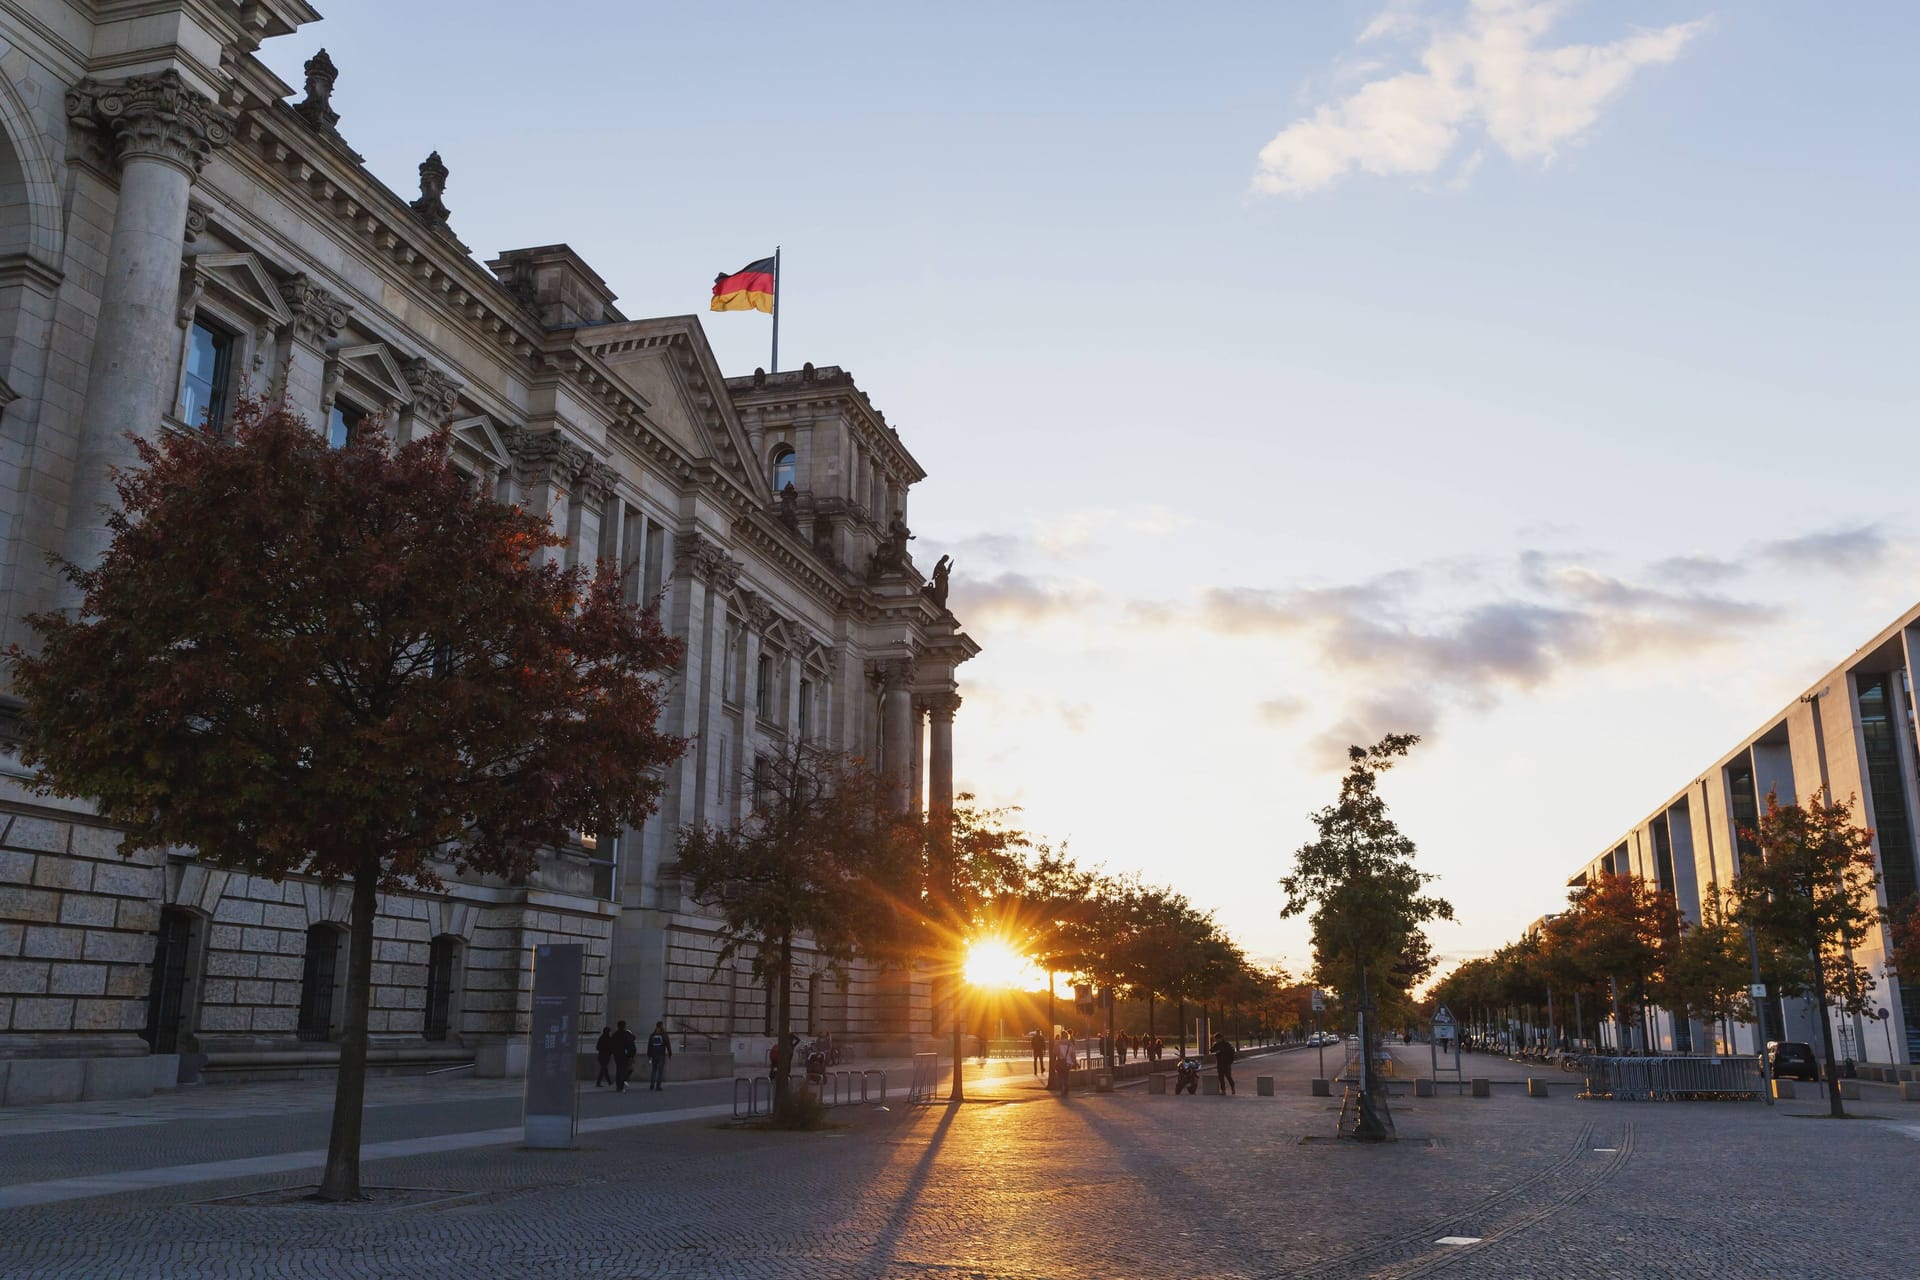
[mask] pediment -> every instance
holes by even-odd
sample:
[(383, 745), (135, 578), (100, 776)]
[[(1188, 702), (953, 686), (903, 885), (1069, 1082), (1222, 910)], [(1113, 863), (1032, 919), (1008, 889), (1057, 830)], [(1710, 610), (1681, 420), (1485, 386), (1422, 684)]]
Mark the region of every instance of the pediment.
[(597, 327), (581, 334), (580, 343), (639, 398), (647, 403), (643, 424), (667, 440), (692, 459), (709, 463), (764, 504), (769, 499), (745, 429), (739, 420), (721, 372), (696, 317), (684, 316), (641, 320)]
[(463, 446), (500, 467), (511, 466), (511, 456), (503, 440), (491, 422), (484, 415), (454, 421), (450, 427), (456, 445)]
[(252, 323), (262, 328), (276, 328), (291, 323), (293, 316), (281, 297), (278, 285), (255, 254), (241, 252), (200, 254), (188, 259), (187, 268), (196, 277), (199, 288), (216, 290), (222, 301), (245, 312)]
[(384, 395), (395, 406), (412, 404), (414, 396), (401, 368), (385, 344), (374, 343), (336, 349), (331, 355), (345, 374), (355, 377)]

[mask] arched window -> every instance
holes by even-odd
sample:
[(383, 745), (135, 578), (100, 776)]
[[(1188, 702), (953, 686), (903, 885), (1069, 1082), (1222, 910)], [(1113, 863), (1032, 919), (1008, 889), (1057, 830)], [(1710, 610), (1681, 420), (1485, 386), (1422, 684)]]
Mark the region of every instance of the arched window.
[(346, 939), (345, 931), (329, 924), (315, 924), (307, 932), (297, 1033), (302, 1039), (325, 1040), (333, 1038), (338, 1032), (344, 1008), (339, 998), (347, 976), (342, 954)]
[(774, 494), (779, 494), (796, 481), (796, 453), (792, 447), (783, 445), (776, 450), (772, 459), (772, 486)]
[(156, 1054), (177, 1053), (180, 1033), (191, 1028), (191, 1001), (198, 937), (197, 918), (192, 912), (176, 907), (165, 907), (161, 912), (151, 973), (146, 1027), (141, 1033)]
[(444, 1042), (447, 1037), (460, 1001), (460, 962), (463, 948), (460, 938), (450, 935), (441, 935), (431, 939), (423, 1029), (424, 1039)]

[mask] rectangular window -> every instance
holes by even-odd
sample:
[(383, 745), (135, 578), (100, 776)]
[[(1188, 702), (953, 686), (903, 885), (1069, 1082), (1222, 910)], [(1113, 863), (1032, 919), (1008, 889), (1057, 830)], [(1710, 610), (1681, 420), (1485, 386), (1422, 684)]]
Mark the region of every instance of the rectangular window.
[(763, 654), (758, 659), (756, 671), (755, 702), (755, 713), (763, 719), (770, 719), (770, 710), (769, 701), (772, 690), (773, 661), (770, 656)]
[(1758, 800), (1754, 771), (1750, 760), (1743, 759), (1727, 767), (1727, 776), (1731, 799), (1731, 813), (1738, 856), (1735, 869), (1737, 874), (1739, 861), (1758, 856), (1758, 847), (1751, 833), (1758, 828), (1759, 816)]
[(1866, 758), (1867, 778), (1874, 828), (1879, 846), (1884, 887), (1888, 906), (1896, 906), (1915, 894), (1917, 886), (1911, 828), (1908, 821), (1904, 781), (1899, 759), (1893, 689), (1888, 673), (1857, 676), (1859, 719)]
[(190, 331), (181, 404), (181, 416), (188, 425), (218, 432), (224, 423), (234, 341), (233, 335), (197, 318)]
[(328, 430), (328, 443), (330, 448), (342, 448), (355, 438), (364, 423), (366, 416), (365, 412), (345, 402), (337, 400), (330, 411)]
[(1673, 855), (1668, 819), (1664, 815), (1650, 824), (1654, 849), (1655, 872), (1659, 887), (1670, 895), (1675, 894)]
[(808, 740), (812, 733), (812, 719), (813, 685), (811, 681), (803, 678), (799, 683), (797, 734), (802, 741)]

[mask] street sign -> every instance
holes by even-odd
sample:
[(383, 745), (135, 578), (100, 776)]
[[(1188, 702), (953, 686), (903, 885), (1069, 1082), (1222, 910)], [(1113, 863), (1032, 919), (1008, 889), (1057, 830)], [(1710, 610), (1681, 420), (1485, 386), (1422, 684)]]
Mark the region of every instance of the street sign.
[(1455, 1022), (1450, 1010), (1443, 1005), (1437, 1008), (1432, 1020), (1436, 1027), (1444, 1024), (1450, 1026)]
[(1316, 988), (1311, 990), (1311, 1009), (1315, 1012), (1324, 1012), (1326, 1006), (1325, 999), (1325, 993), (1320, 989)]
[(1074, 988), (1076, 1009), (1083, 1014), (1091, 1013), (1095, 1009), (1092, 987), (1086, 984), (1076, 984)]
[(1765, 999), (1768, 993), (1766, 984), (1762, 983), (1756, 983), (1749, 986), (1749, 994), (1752, 999)]
[(535, 946), (529, 1054), (523, 1104), (524, 1145), (531, 1148), (572, 1148), (577, 1128), (577, 1046), (584, 949), (581, 944), (542, 944)]

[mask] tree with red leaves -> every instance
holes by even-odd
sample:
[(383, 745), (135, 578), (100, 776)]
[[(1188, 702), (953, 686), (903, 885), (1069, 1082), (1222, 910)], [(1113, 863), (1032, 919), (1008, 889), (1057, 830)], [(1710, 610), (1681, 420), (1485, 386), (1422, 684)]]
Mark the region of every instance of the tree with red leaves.
[(653, 611), (620, 598), (617, 566), (563, 569), (548, 552), (566, 544), (544, 518), (493, 500), (454, 464), (445, 430), (398, 447), (370, 428), (338, 450), (286, 408), (243, 405), (229, 433), (173, 432), (136, 444), (142, 466), (117, 475), (111, 546), (99, 565), (64, 567), (83, 597), (78, 613), (34, 616), (39, 652), (9, 651), (15, 688), (26, 701), (23, 754), (47, 792), (90, 799), (126, 832), (123, 848), (190, 845), (204, 861), (277, 880), (293, 873), (352, 885), (347, 1006), (322, 1200), (357, 1199), (372, 949), (379, 890), (440, 888), (446, 875), (527, 876), (541, 847), (641, 823), (656, 805), (659, 767), (678, 757), (685, 744), (658, 731), (665, 672), (681, 654)]

